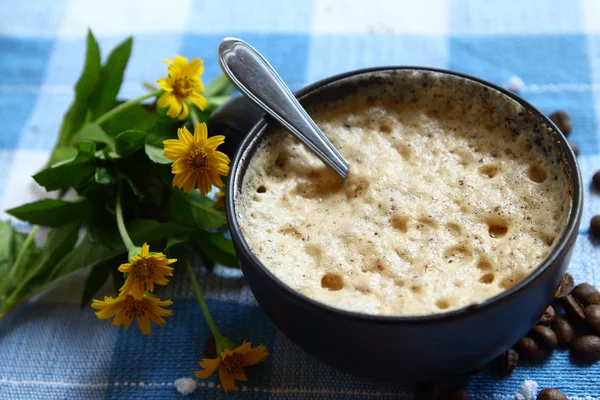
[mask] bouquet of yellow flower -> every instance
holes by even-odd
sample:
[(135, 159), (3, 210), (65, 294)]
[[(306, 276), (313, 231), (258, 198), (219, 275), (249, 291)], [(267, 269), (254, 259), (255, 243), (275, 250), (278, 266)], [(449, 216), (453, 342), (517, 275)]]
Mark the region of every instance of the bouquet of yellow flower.
[[(123, 101), (117, 99), (134, 40), (129, 38), (115, 48), (102, 65), (99, 45), (89, 31), (84, 69), (74, 88), (75, 99), (64, 117), (57, 142), (46, 168), (32, 177), (38, 184), (56, 195), (11, 209), (6, 212), (34, 226), (28, 234), (16, 232), (9, 221), (0, 222), (0, 273), (4, 278), (0, 282), (0, 319), (17, 304), (77, 269), (89, 268), (81, 302), (84, 307), (111, 276), (115, 287), (115, 296), (90, 302), (99, 319), (112, 319), (112, 324), (128, 329), (134, 320), (144, 336), (151, 334), (151, 322), (158, 326), (166, 325), (165, 317), (172, 316), (172, 300), (162, 300), (154, 293), (156, 286), (167, 286), (179, 263), (183, 264), (197, 296), (202, 312), (215, 340), (216, 357), (202, 359), (196, 377), (207, 378), (217, 369), (224, 391), (235, 390), (235, 380), (245, 380), (244, 367), (261, 362), (269, 355), (265, 346), (252, 347), (247, 341), (237, 347), (218, 330), (205, 303), (188, 258), (189, 251), (197, 254), (209, 270), (216, 264), (237, 267), (237, 259), (232, 244), (224, 234), (226, 227), (222, 192), (217, 192), (216, 201), (206, 195), (224, 187), (222, 178), (228, 175), (230, 158), (216, 149), (226, 140), (221, 134), (209, 137), (205, 122), (212, 111), (228, 99), (233, 88), (224, 76), (219, 77), (205, 88), (201, 79), (204, 68), (201, 60), (175, 56), (173, 60), (164, 60), (168, 65), (167, 76), (157, 80), (158, 87), (146, 84), (149, 92), (135, 99)], [(51, 228), (43, 247), (36, 246), (34, 238), (40, 226)]]

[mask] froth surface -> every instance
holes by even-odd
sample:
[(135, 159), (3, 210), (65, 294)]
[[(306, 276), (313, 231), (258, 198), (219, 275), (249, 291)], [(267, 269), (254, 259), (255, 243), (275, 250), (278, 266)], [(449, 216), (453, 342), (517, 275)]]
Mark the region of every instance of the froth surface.
[(237, 215), (245, 239), (263, 264), (286, 284), (309, 297), (338, 308), (378, 315), (423, 315), (447, 311), (483, 301), (520, 282), (536, 268), (551, 250), (568, 219), (571, 197), (567, 167), (548, 130), (517, 103), (483, 86), (436, 73), (402, 73), (378, 75), (381, 82), (360, 87), (357, 93), (308, 111), (350, 164), (349, 178), (343, 182), (289, 133), (276, 129), (264, 140), (250, 162), (240, 193), (235, 197)]

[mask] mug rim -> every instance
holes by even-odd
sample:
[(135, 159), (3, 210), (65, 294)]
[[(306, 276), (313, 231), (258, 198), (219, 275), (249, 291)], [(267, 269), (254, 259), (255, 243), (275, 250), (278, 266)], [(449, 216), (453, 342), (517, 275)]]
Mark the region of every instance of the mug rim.
[(469, 75), (443, 69), (414, 66), (381, 66), (354, 70), (331, 76), (308, 85), (293, 94), (300, 100), (321, 87), (356, 76), (380, 72), (395, 71), (431, 72), (452, 76), (471, 81), (499, 92), (521, 105), (542, 123), (546, 124), (553, 132), (566, 157), (566, 161), (571, 173), (573, 188), (569, 219), (553, 249), (535, 269), (524, 279), (514, 286), (495, 295), (479, 303), (445, 312), (421, 315), (375, 315), (337, 308), (308, 297), (287, 285), (267, 268), (253, 252), (245, 239), (238, 222), (234, 203), (235, 194), (238, 190), (238, 178), (240, 173), (245, 171), (252, 154), (248, 154), (248, 150), (266, 128), (277, 122), (264, 115), (246, 135), (237, 150), (231, 166), (226, 192), (226, 212), (232, 238), (243, 252), (243, 257), (247, 259), (271, 279), (291, 298), (307, 306), (344, 318), (382, 324), (415, 324), (447, 321), (480, 313), (507, 302), (512, 296), (523, 292), (541, 278), (557, 260), (563, 258), (570, 247), (570, 243), (576, 240), (582, 212), (583, 194), (581, 175), (575, 156), (566, 138), (550, 119), (527, 101), (510, 91), (487, 81)]

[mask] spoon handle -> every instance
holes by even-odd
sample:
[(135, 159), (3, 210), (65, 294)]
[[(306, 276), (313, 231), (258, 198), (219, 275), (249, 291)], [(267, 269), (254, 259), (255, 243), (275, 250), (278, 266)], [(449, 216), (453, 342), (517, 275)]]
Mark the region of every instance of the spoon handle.
[(249, 99), (278, 121), (305, 145), (328, 166), (334, 170), (342, 179), (346, 179), (348, 172), (348, 164), (341, 155), (299, 103), (277, 73), (263, 56), (251, 46), (242, 40), (234, 38), (225, 38), (218, 46), (218, 61), (223, 71), (237, 88)]

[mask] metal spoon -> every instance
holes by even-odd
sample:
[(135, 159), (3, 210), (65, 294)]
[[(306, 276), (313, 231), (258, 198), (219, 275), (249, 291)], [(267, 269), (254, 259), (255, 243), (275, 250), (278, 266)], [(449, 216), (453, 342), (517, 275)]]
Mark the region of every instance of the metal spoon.
[(226, 38), (219, 44), (217, 58), (223, 71), (237, 88), (249, 99), (278, 121), (328, 166), (334, 170), (344, 181), (348, 174), (348, 164), (339, 152), (328, 139), (299, 103), (295, 97), (266, 59), (255, 49), (244, 41), (234, 38)]

